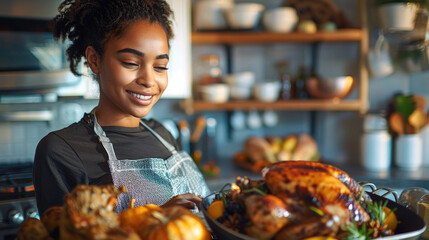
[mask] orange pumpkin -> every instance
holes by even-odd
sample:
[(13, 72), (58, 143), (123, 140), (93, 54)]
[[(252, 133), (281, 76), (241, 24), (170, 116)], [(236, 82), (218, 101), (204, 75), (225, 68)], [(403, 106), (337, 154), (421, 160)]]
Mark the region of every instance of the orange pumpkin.
[(211, 239), (211, 235), (200, 218), (187, 209), (179, 206), (173, 206), (159, 211), (155, 210), (150, 212), (146, 219), (137, 231), (142, 240), (207, 240)]
[(44, 212), (40, 219), (46, 228), (49, 233), (51, 233), (54, 229), (59, 228), (61, 217), (61, 215), (63, 211), (63, 207), (61, 206), (52, 206)]
[(152, 211), (160, 211), (161, 209), (162, 208), (154, 204), (147, 204), (142, 206), (136, 207), (134, 207), (134, 203), (135, 201), (133, 198), (129, 205), (129, 208), (125, 210), (119, 214), (119, 219), (120, 225), (121, 227), (130, 228), (134, 230), (134, 232), (138, 230), (145, 220), (148, 214)]
[(47, 230), (43, 224), (39, 219), (33, 218), (27, 218), (26, 220), (22, 222), (17, 232), (17, 235), (16, 240), (34, 240), (51, 239)]

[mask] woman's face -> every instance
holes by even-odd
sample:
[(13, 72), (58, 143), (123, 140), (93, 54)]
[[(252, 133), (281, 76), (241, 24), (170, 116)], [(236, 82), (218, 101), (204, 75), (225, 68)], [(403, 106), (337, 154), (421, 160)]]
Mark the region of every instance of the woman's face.
[(90, 67), (98, 76), (100, 88), (100, 101), (97, 109), (104, 114), (108, 113), (114, 118), (141, 118), (147, 115), (153, 106), (160, 98), (168, 84), (167, 67), (169, 60), (169, 50), (167, 36), (160, 24), (144, 21), (139, 21), (134, 23), (119, 37), (113, 37), (106, 43), (104, 53), (96, 68)]

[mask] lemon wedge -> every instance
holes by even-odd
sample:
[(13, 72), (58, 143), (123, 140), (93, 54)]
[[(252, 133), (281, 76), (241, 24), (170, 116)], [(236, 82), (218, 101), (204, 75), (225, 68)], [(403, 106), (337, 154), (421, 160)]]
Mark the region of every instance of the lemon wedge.
[(222, 200), (214, 200), (211, 205), (207, 208), (207, 214), (213, 218), (214, 219), (216, 219), (222, 216), (225, 210), (224, 204)]
[(396, 230), (398, 221), (396, 215), (390, 208), (386, 207), (383, 208), (383, 209), (385, 216), (387, 216), (384, 221), (384, 223), (393, 233)]

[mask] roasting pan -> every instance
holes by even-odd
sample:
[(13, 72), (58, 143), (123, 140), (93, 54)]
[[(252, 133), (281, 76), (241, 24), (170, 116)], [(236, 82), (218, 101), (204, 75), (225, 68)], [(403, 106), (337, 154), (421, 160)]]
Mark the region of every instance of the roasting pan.
[[(426, 227), (425, 223), (417, 214), (403, 206), (383, 196), (378, 195), (373, 191), (367, 191), (372, 200), (377, 202), (382, 201), (388, 201), (387, 206), (391, 209), (397, 208), (396, 215), (399, 222), (396, 230), (394, 235), (382, 238), (384, 240), (416, 240), (420, 238), (421, 234), (425, 231)], [(206, 211), (209, 206), (213, 201), (217, 193), (212, 193), (203, 199), (201, 204), (204, 217), (209, 227), (210, 227), (215, 238), (225, 240), (257, 240), (257, 239), (241, 234), (230, 229), (226, 227), (214, 219), (209, 216)]]

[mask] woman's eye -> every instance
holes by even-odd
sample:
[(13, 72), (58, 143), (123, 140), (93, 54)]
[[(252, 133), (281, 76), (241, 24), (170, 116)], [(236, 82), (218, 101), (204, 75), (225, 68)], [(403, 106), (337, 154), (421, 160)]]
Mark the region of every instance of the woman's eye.
[(138, 66), (138, 64), (130, 62), (122, 62), (123, 65), (130, 67), (134, 67)]
[(164, 67), (159, 66), (155, 67), (155, 69), (160, 71), (164, 71), (168, 70), (168, 67)]

